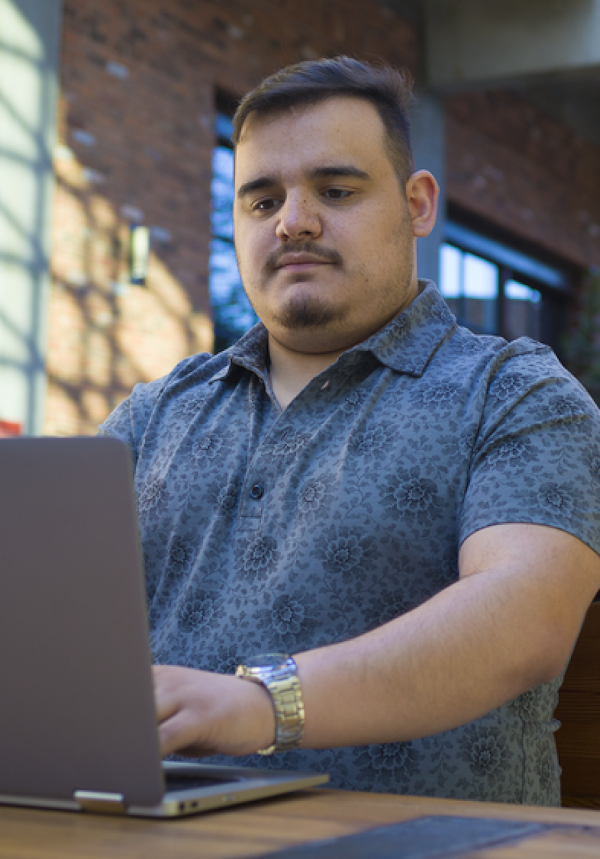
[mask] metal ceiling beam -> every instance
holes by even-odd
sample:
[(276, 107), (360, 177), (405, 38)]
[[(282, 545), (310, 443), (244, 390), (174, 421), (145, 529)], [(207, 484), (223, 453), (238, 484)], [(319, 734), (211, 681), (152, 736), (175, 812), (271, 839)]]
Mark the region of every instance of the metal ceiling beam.
[(555, 77), (600, 77), (600, 0), (477, 0), (424, 0), (427, 51), (425, 60), (428, 86), (442, 90), (449, 90), (535, 81)]

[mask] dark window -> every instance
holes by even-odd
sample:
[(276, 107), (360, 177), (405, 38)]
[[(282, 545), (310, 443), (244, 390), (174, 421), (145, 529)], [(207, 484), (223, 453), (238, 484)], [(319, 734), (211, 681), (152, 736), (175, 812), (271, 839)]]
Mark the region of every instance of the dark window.
[(477, 333), (501, 335), (509, 341), (521, 336), (528, 336), (545, 343), (558, 350), (570, 296), (568, 275), (562, 269), (515, 248), (505, 242), (480, 234), (471, 228), (450, 220), (446, 225), (446, 240), (440, 248), (440, 290), (459, 322)]
[(257, 318), (247, 298), (241, 282), (235, 256), (233, 237), (233, 153), (231, 140), (232, 128), (230, 115), (218, 109), (216, 117), (216, 145), (213, 152), (212, 168), (213, 172), (211, 191), (211, 234), (209, 264), (209, 292), (213, 314), (215, 342), (214, 351), (218, 352), (230, 346), (251, 327), (256, 323)]

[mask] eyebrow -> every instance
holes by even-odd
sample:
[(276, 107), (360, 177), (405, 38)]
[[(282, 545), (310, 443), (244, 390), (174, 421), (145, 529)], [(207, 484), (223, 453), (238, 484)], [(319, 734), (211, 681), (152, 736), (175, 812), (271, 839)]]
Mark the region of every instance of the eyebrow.
[(273, 176), (263, 176), (241, 185), (237, 192), (237, 197), (242, 198), (257, 191), (265, 190), (274, 186), (278, 181)]
[(352, 177), (362, 179), (369, 179), (370, 177), (368, 173), (358, 168), (351, 165), (334, 165), (318, 167), (309, 173), (310, 178), (346, 177)]
[[(315, 168), (307, 173), (309, 179), (316, 179), (342, 177), (352, 177), (365, 180), (370, 178), (368, 173), (356, 167), (349, 165), (327, 165)], [(237, 197), (242, 198), (257, 191), (265, 190), (272, 187), (278, 183), (278, 179), (274, 176), (264, 175), (241, 185), (237, 192)]]

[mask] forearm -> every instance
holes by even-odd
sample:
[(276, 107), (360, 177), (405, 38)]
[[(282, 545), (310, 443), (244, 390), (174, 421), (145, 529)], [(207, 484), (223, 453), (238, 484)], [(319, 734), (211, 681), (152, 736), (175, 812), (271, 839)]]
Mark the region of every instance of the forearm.
[(458, 582), (415, 610), (355, 640), (296, 655), (305, 702), (306, 720), (303, 746), (316, 748), (409, 740), (447, 730), (474, 719), (557, 674), (562, 667), (539, 593), (523, 594), (523, 580), (487, 573)]
[[(458, 582), (413, 611), (353, 640), (295, 655), (303, 695), (306, 719), (302, 747), (323, 748), (410, 740), (452, 728), (472, 720), (551, 677), (545, 658), (540, 666), (541, 641), (527, 631), (538, 626), (529, 609), (516, 612), (509, 582), (490, 573)], [(256, 684), (232, 677), (167, 667), (156, 670), (171, 683), (162, 689), (163, 712), (161, 729), (163, 752), (245, 754), (270, 745), (275, 735), (274, 713), (267, 692)], [(517, 605), (526, 603), (520, 585)], [(197, 727), (204, 726), (200, 745), (197, 739)], [(242, 715), (243, 725), (235, 722)]]
[[(459, 559), (462, 579), (419, 607), (381, 627), (347, 642), (296, 654), (306, 713), (303, 747), (316, 748), (404, 741), (434, 734), (468, 722), (559, 674), (568, 658), (589, 603), (600, 586), (600, 557), (583, 543), (563, 532), (541, 526), (507, 525), (481, 530), (464, 542)], [(167, 666), (155, 670), (157, 706), (163, 755), (178, 750), (188, 754), (246, 754), (271, 745), (275, 735), (274, 713), (267, 690), (244, 679)]]

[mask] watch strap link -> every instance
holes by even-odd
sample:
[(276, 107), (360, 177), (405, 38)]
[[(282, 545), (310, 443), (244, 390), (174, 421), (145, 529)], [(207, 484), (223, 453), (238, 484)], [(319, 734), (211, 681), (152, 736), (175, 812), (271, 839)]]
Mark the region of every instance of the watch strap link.
[(281, 752), (290, 750), (298, 746), (302, 738), (304, 722), (304, 709), (299, 680), (297, 674), (297, 667), (295, 662), (290, 656), (285, 664), (273, 669), (267, 687), (272, 699), (275, 711), (276, 725), (276, 741), (272, 746), (259, 752), (259, 754), (271, 754), (276, 751)]
[(275, 742), (270, 746), (257, 752), (262, 755), (270, 755), (276, 752), (284, 752), (295, 748), (300, 744), (303, 733), (305, 715), (300, 684), (297, 674), (297, 665), (291, 656), (284, 663), (274, 666), (239, 666), (236, 675), (259, 683), (265, 687), (270, 694), (275, 713), (276, 729)]

